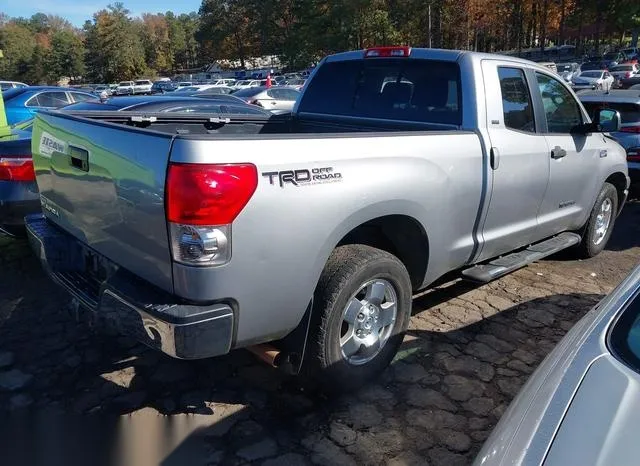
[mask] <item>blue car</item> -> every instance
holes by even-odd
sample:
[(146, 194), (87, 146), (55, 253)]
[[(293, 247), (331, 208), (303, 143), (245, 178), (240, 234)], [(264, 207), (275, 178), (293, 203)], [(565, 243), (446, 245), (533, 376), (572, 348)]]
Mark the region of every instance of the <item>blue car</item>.
[(53, 109), (65, 106), (73, 103), (98, 98), (90, 93), (74, 89), (49, 86), (30, 86), (28, 87), (10, 89), (3, 92), (3, 96), (8, 123), (13, 124), (33, 118), (35, 113), (38, 109), (45, 108)]
[(0, 234), (18, 235), (24, 233), (24, 219), (25, 215), (40, 211), (40, 203), (33, 165), (31, 157), (31, 142), (33, 119), (12, 126), (10, 134), (6, 136), (0, 137)]

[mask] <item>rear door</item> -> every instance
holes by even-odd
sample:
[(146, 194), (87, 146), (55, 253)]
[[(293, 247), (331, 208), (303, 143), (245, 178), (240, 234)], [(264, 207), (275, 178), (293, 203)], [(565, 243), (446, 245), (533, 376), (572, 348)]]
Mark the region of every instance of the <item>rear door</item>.
[(173, 136), (103, 122), (52, 113), (40, 113), (33, 130), (32, 143), (33, 159), (45, 215), (53, 222), (102, 255), (163, 289), (172, 290), (171, 262), (164, 208), (164, 194), (165, 176)]
[(584, 135), (571, 133), (571, 129), (587, 120), (575, 97), (562, 82), (550, 74), (536, 71), (535, 76), (537, 85), (534, 91), (537, 103), (541, 103), (543, 116), (542, 127), (548, 146), (546, 157), (550, 164), (549, 175), (549, 185), (542, 203), (538, 219), (540, 226), (540, 234), (545, 237), (567, 230), (580, 228), (592, 206), (594, 195), (600, 188), (596, 186), (600, 158), (606, 158), (606, 151), (602, 152), (604, 137), (599, 134)]
[(539, 239), (537, 232), (537, 215), (548, 183), (549, 169), (548, 149), (544, 134), (540, 133), (535, 117), (529, 79), (522, 65), (506, 61), (484, 60), (482, 65), (485, 87), (488, 132), (491, 146), (486, 149), (491, 152), (491, 198), (482, 231), (484, 243), (478, 260), (488, 259), (522, 246), (527, 245)]

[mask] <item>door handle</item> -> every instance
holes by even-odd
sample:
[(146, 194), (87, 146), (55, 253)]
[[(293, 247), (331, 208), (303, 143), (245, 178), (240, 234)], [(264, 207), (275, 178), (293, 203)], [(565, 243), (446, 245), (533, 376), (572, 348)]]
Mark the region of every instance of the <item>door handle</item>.
[(551, 158), (554, 159), (559, 159), (565, 157), (567, 154), (566, 150), (565, 150), (558, 146), (557, 146), (552, 149), (551, 154)]
[(499, 168), (500, 158), (499, 150), (495, 147), (492, 147), (490, 151), (490, 163), (491, 167), (493, 170), (497, 170)]

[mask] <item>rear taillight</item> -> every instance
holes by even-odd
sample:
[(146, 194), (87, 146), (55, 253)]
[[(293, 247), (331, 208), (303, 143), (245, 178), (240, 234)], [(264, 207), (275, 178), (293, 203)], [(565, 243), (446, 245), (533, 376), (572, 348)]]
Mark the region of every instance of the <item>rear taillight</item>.
[(0, 155), (0, 181), (15, 181), (24, 182), (35, 181), (35, 174), (32, 159), (30, 155), (13, 155), (4, 157)]
[(170, 225), (172, 255), (175, 261), (190, 265), (207, 266), (227, 264), (231, 257), (231, 224), (249, 201), (256, 189), (258, 180), (256, 167), (251, 164), (184, 164), (172, 163), (169, 167), (166, 184), (166, 207), (167, 219)]
[(620, 128), (619, 130), (620, 132), (631, 133), (640, 133), (640, 125), (636, 126), (625, 126)]

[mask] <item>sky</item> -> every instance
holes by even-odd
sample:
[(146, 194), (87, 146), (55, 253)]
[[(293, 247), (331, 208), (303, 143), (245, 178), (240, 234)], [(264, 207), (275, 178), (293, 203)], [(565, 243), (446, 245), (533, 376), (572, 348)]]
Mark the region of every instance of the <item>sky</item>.
[[(74, 26), (81, 27), (87, 19), (91, 19), (94, 13), (104, 8), (110, 3), (115, 3), (116, 0), (107, 0), (103, 1), (87, 0), (82, 1), (76, 0), (0, 0), (0, 11), (11, 17), (29, 17), (38, 12), (57, 15), (69, 20)], [(198, 11), (202, 0), (122, 0), (126, 8), (130, 10), (132, 16), (138, 16), (142, 13), (156, 13), (170, 10), (177, 14)]]

